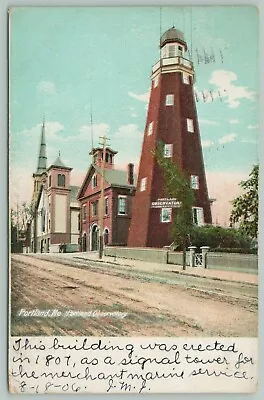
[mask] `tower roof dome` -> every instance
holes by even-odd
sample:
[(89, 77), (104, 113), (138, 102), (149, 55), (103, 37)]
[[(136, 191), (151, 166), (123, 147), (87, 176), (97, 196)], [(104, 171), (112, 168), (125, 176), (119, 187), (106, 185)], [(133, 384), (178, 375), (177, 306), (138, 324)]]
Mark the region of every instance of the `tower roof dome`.
[(169, 29), (161, 36), (160, 41), (160, 47), (161, 47), (167, 43), (170, 42), (176, 42), (174, 41), (182, 42), (187, 48), (186, 42), (185, 42), (183, 33), (179, 30), (173, 27)]

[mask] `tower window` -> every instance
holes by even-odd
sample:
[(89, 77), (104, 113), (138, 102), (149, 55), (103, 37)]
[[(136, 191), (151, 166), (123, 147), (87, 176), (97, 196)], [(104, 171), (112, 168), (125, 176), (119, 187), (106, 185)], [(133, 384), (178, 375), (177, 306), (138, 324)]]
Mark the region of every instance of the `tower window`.
[(182, 79), (184, 84), (190, 84), (190, 75), (184, 72), (182, 74)]
[(163, 223), (167, 223), (171, 222), (172, 216), (172, 209), (170, 208), (161, 208), (160, 217), (160, 221)]
[(183, 47), (182, 46), (178, 46), (178, 55), (182, 57), (183, 55)]
[(118, 215), (125, 215), (127, 214), (126, 207), (126, 200), (127, 202), (126, 196), (120, 196), (122, 195), (118, 196)]
[(168, 57), (175, 57), (176, 53), (175, 55), (175, 45), (169, 45), (168, 50)]
[(105, 160), (107, 164), (109, 161), (109, 153), (106, 153)]
[(97, 176), (95, 173), (92, 178), (92, 188), (93, 188), (97, 187)]
[(192, 119), (187, 118), (187, 131), (192, 133), (194, 132), (194, 128), (193, 121)]
[(193, 223), (196, 225), (200, 226), (204, 224), (204, 219), (203, 208), (199, 207), (194, 207), (192, 208), (193, 218)]
[(165, 144), (164, 147), (164, 156), (165, 158), (169, 158), (172, 157), (172, 146), (174, 145), (170, 144)]
[(63, 174), (58, 174), (57, 185), (60, 187), (65, 187), (65, 175)]
[(51, 187), (51, 175), (49, 175), (49, 187)]
[(190, 180), (191, 178), (191, 188), (197, 190), (199, 189), (199, 177), (196, 175), (191, 175)]
[(158, 85), (159, 81), (159, 76), (156, 76), (153, 81), (153, 86), (155, 89)]
[(148, 126), (148, 135), (151, 135), (153, 132), (153, 122), (150, 122)]
[(140, 186), (140, 191), (145, 191), (146, 189), (147, 178), (145, 177), (141, 179)]
[(108, 197), (105, 197), (104, 202), (104, 214), (107, 215), (108, 215)]
[(174, 96), (173, 94), (169, 94), (167, 95), (166, 96), (166, 106), (170, 106), (174, 105)]

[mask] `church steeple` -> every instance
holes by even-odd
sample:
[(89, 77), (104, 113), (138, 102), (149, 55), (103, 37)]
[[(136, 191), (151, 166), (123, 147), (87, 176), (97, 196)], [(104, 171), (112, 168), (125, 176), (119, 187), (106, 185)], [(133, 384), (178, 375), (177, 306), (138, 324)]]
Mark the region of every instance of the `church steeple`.
[(36, 173), (38, 175), (40, 175), (47, 170), (47, 162), (46, 147), (45, 128), (45, 120), (43, 119), (42, 127), (41, 132), (40, 150), (39, 151), (38, 163)]

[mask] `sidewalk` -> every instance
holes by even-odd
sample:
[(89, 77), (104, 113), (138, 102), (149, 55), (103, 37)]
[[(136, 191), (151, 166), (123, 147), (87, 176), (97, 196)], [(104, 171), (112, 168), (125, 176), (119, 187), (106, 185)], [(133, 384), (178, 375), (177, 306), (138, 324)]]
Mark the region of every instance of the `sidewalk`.
[(192, 268), (187, 266), (185, 272), (182, 268), (182, 266), (171, 264), (164, 264), (121, 258), (117, 257), (117, 258), (109, 256), (104, 256), (100, 260), (97, 252), (87, 252), (85, 253), (65, 253), (62, 255), (68, 258), (73, 258), (89, 260), (93, 261), (98, 262), (108, 263), (110, 265), (121, 266), (125, 266), (132, 270), (138, 271), (153, 272), (173, 272), (186, 275), (225, 281), (232, 281), (237, 282), (254, 284), (258, 284), (258, 275), (248, 273), (233, 271), (206, 269), (198, 267)]

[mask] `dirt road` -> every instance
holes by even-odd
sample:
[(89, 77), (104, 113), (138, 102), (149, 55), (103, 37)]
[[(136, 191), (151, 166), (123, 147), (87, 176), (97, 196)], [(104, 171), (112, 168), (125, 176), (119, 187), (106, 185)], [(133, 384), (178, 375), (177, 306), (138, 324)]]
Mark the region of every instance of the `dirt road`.
[[(11, 335), (80, 335), (103, 336), (244, 336), (248, 337), (257, 336), (257, 285), (248, 283), (228, 282), (176, 274), (162, 266), (159, 272), (136, 271), (126, 266), (118, 266), (75, 259), (70, 260), (54, 258), (36, 257), (24, 255), (13, 255), (11, 263), (11, 308), (12, 312)], [(39, 316), (39, 312), (46, 312), (49, 316)], [(33, 311), (35, 315), (27, 315)]]

